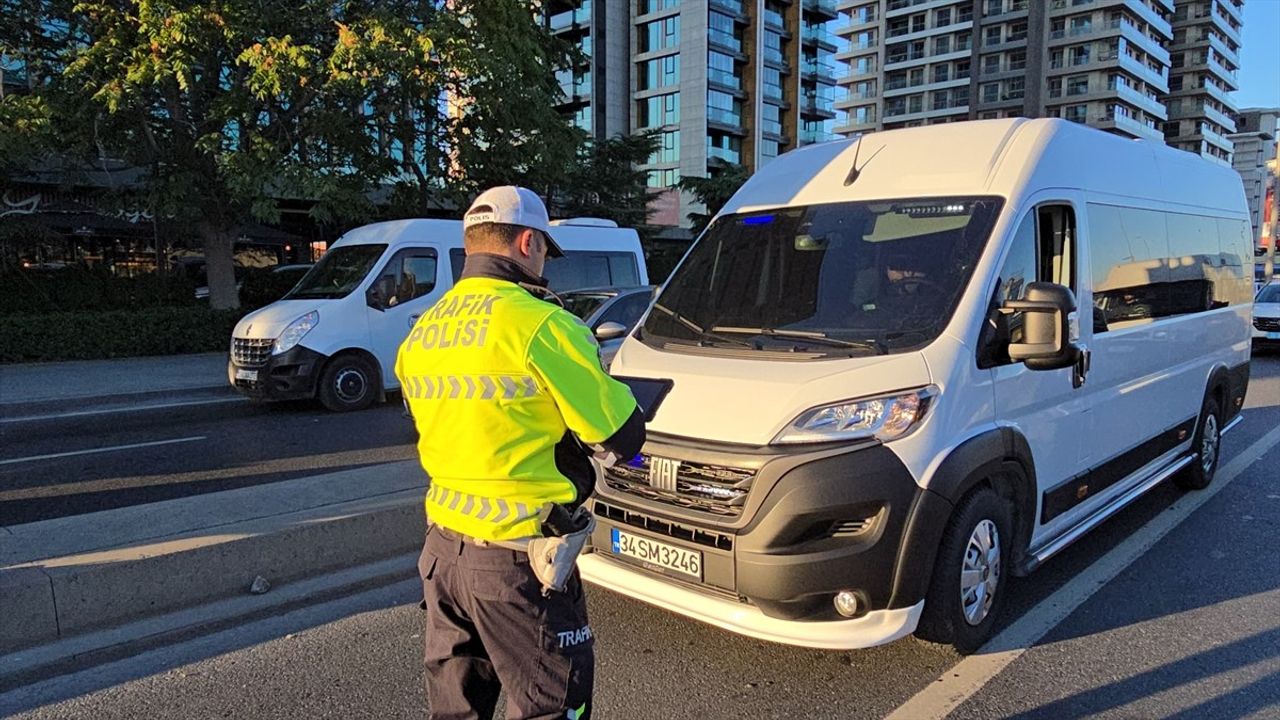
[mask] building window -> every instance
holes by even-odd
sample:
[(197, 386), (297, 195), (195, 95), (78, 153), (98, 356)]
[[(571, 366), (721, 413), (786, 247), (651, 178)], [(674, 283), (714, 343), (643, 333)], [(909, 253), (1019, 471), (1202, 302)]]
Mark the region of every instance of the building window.
[(1024, 21), (1012, 23), (1008, 26), (1009, 32), (1007, 37), (1007, 41), (1018, 41), (1026, 39), (1028, 31), (1028, 24)]
[(983, 74), (994, 74), (999, 72), (1000, 68), (1000, 54), (989, 54), (984, 56), (983, 57)]
[(678, 169), (664, 169), (660, 170), (650, 170), (647, 175), (647, 186), (658, 188), (675, 186), (680, 181), (680, 173)]
[(680, 120), (679, 105), (679, 93), (673, 93), (649, 98), (639, 101), (637, 124), (639, 128), (648, 128), (678, 124)]
[(984, 36), (984, 45), (990, 46), (1000, 44), (1002, 35), (1001, 26), (997, 25), (986, 28)]
[(680, 134), (678, 130), (663, 132), (659, 134), (659, 143), (658, 147), (648, 160), (649, 164), (657, 164), (678, 162), (680, 158), (679, 147), (680, 145), (679, 140)]
[(908, 97), (908, 111), (911, 113), (917, 113), (923, 111), (924, 101), (923, 94), (918, 94)]
[(933, 72), (933, 82), (937, 83), (949, 81), (949, 66), (945, 64), (934, 65)]
[(1008, 70), (1021, 70), (1026, 68), (1026, 50), (1016, 50), (1008, 53)]
[(1066, 93), (1068, 96), (1074, 95), (1081, 95), (1088, 94), (1089, 90), (1089, 75), (1078, 75), (1067, 78)]
[(944, 27), (951, 24), (952, 12), (950, 8), (943, 8), (936, 11), (935, 20), (935, 27)]
[(1054, 98), (1060, 97), (1062, 94), (1062, 82), (1061, 78), (1053, 78), (1048, 80), (1047, 84), (1049, 97)]
[(679, 85), (679, 55), (671, 55), (641, 63), (638, 79), (638, 89), (642, 90)]
[(1025, 92), (1025, 79), (1021, 77), (1017, 77), (1007, 81), (1005, 97), (1003, 98), (1007, 100), (1014, 100), (1023, 99)]
[(1082, 104), (1065, 107), (1063, 110), (1063, 118), (1073, 122), (1084, 123), (1087, 121), (1087, 105)]
[(644, 14), (658, 11), (664, 9), (674, 8), (679, 6), (679, 0), (640, 0), (639, 7), (640, 14)]
[(985, 7), (985, 15), (989, 17), (1001, 15), (1003, 11), (1003, 0), (986, 0)]
[(641, 24), (639, 38), (639, 52), (646, 52), (675, 47), (679, 44), (679, 15)]
[(981, 92), (982, 102), (987, 103), (997, 102), (999, 99), (999, 83), (986, 83), (981, 86)]
[(950, 36), (936, 37), (934, 43), (934, 54), (937, 55), (945, 54), (950, 52), (951, 40)]

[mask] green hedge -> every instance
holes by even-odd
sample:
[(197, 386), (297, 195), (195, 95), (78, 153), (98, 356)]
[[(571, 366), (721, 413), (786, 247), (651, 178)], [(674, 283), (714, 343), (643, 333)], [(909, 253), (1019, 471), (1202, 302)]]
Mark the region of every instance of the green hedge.
[(189, 307), (197, 305), (194, 284), (179, 272), (166, 276), (152, 274), (131, 278), (114, 276), (105, 270), (74, 267), (55, 271), (13, 271), (0, 274), (0, 315), (30, 314), (81, 311), (131, 310), (166, 306)]
[(214, 311), (203, 306), (149, 308), (121, 311), (75, 312), (0, 316), (0, 362), (33, 362), (94, 359), (223, 351), (228, 350), (233, 327), (245, 311)]

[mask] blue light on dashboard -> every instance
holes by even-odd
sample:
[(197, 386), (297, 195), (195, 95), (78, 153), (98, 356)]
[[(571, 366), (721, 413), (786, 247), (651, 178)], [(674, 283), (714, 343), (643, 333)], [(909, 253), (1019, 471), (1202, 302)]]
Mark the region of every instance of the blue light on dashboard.
[(749, 216), (741, 219), (742, 224), (747, 225), (761, 225), (771, 223), (774, 219), (774, 215), (770, 214), (769, 215)]

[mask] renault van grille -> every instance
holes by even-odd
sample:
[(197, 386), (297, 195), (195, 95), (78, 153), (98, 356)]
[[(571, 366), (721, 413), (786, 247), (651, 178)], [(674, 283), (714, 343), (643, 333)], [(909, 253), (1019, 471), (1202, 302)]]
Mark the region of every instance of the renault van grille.
[(233, 338), (232, 357), (235, 364), (242, 367), (258, 367), (265, 366), (270, 356), (274, 340), (270, 339)]
[(708, 531), (671, 522), (611, 505), (597, 500), (594, 507), (594, 513), (599, 517), (646, 530), (672, 538), (692, 542), (703, 546), (727, 551), (733, 549), (733, 537), (726, 534)]
[(1270, 332), (1280, 332), (1280, 318), (1273, 318), (1255, 317), (1253, 321), (1254, 325), (1259, 331)]
[(605, 476), (606, 483), (610, 488), (648, 499), (726, 517), (740, 517), (756, 473), (753, 470), (682, 461), (675, 472), (674, 481), (655, 484), (651, 481), (650, 468), (651, 460), (649, 455), (642, 455), (630, 462), (618, 464), (607, 470)]

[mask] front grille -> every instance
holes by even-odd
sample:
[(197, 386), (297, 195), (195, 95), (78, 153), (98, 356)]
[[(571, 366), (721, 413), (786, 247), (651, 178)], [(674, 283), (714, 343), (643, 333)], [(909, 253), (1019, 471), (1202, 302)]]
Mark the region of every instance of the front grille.
[(266, 339), (233, 338), (232, 351), (232, 359), (237, 366), (246, 367), (260, 367), (266, 365), (271, 353), (274, 340)]
[(1255, 317), (1253, 320), (1254, 325), (1258, 330), (1266, 332), (1280, 332), (1280, 318), (1271, 318)]
[(726, 534), (702, 530), (663, 520), (607, 504), (597, 500), (593, 510), (597, 516), (676, 539), (684, 540), (708, 547), (727, 551), (733, 549), (733, 537)]
[(741, 515), (756, 474), (754, 470), (681, 461), (673, 482), (654, 484), (650, 481), (651, 455), (641, 455), (627, 463), (618, 464), (606, 470), (605, 481), (610, 488), (651, 500), (725, 517), (737, 517)]

